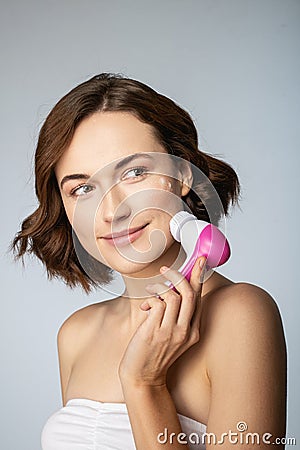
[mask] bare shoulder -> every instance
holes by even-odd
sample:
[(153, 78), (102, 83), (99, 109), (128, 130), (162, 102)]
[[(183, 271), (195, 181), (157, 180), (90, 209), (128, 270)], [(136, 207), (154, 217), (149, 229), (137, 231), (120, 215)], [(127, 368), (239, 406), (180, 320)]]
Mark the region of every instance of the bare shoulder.
[(113, 300), (108, 300), (88, 305), (74, 312), (63, 322), (58, 331), (57, 338), (58, 352), (68, 353), (69, 359), (74, 359), (81, 346), (85, 343), (90, 334), (95, 330), (95, 327), (99, 327), (103, 321), (108, 310), (113, 302)]
[(208, 364), (212, 367), (217, 367), (224, 362), (224, 358), (228, 358), (228, 354), (234, 354), (238, 357), (245, 353), (245, 347), (250, 361), (250, 355), (259, 354), (261, 358), (268, 354), (276, 356), (282, 361), (285, 356), (285, 341), (281, 315), (275, 299), (264, 289), (256, 285), (245, 282), (239, 282), (219, 288), (204, 302), (203, 309), (204, 330), (203, 337), (206, 341), (208, 350)]
[(57, 345), (62, 397), (63, 405), (66, 405), (66, 392), (73, 366), (80, 351), (86, 343), (89, 336), (93, 333), (97, 326), (99, 327), (105, 318), (105, 314), (110, 305), (111, 300), (110, 300), (86, 306), (74, 312), (63, 322), (58, 331), (57, 336)]
[(213, 292), (211, 296), (205, 301), (203, 313), (205, 314), (208, 321), (220, 321), (224, 322), (228, 320), (231, 322), (237, 319), (241, 319), (244, 314), (249, 318), (248, 322), (252, 319), (280, 318), (279, 310), (275, 300), (265, 289), (253, 284), (245, 282), (239, 282), (223, 286)]
[(275, 300), (265, 289), (249, 283), (244, 282), (220, 287), (203, 301), (203, 325), (202, 340), (206, 342), (205, 351), (205, 367), (207, 380), (210, 390), (210, 398), (209, 415), (207, 423), (207, 430), (219, 434), (226, 430), (235, 428), (238, 419), (242, 418), (250, 429), (262, 434), (266, 428), (273, 436), (283, 436), (285, 427), (286, 403), (286, 389), (287, 379), (286, 374), (287, 362), (285, 338), (279, 309)]

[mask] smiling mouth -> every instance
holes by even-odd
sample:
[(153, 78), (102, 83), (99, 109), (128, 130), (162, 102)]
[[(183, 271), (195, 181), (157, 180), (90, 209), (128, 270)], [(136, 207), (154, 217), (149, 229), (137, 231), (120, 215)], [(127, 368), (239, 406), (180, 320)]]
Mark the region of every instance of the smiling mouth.
[(134, 241), (143, 234), (144, 230), (149, 224), (148, 223), (143, 226), (136, 229), (133, 229), (133, 231), (127, 230), (127, 232), (122, 232), (113, 234), (107, 237), (103, 237), (104, 240), (109, 244), (115, 246), (122, 246), (127, 245), (132, 242)]

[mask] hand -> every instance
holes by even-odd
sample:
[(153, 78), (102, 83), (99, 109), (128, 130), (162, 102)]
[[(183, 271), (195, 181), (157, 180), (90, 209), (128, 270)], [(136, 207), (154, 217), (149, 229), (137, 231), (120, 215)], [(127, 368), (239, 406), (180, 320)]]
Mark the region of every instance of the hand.
[[(147, 286), (146, 290), (151, 294), (157, 295), (149, 298), (140, 305), (141, 310), (150, 312), (148, 316), (135, 332), (128, 345), (119, 366), (119, 376), (122, 384), (130, 383), (136, 385), (158, 386), (166, 384), (166, 377), (168, 369), (178, 357), (190, 347), (199, 341), (199, 334), (201, 311), (201, 296), (206, 258), (201, 256), (196, 261), (191, 274), (190, 281), (186, 280), (180, 272), (168, 268), (164, 271), (161, 270), (162, 275), (172, 283), (178, 292), (174, 291), (163, 283), (158, 283)], [(200, 267), (200, 261), (204, 262), (202, 267)]]

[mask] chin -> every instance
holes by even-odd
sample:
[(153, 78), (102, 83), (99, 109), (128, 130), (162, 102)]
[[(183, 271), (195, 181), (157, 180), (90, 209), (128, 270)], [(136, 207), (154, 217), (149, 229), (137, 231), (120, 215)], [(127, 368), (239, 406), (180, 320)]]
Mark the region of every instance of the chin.
[(126, 276), (130, 276), (130, 275), (134, 278), (150, 278), (156, 276), (160, 274), (159, 270), (162, 265), (171, 265), (176, 260), (178, 253), (178, 242), (173, 242), (160, 254), (152, 255), (153, 257), (151, 259), (149, 253), (147, 260), (141, 261), (134, 261), (127, 259), (116, 251), (114, 257), (110, 254), (110, 256), (107, 260), (105, 264), (122, 275)]
[(114, 263), (109, 265), (112, 269), (125, 276), (128, 277), (132, 276), (132, 278), (149, 278), (158, 274), (159, 270), (158, 268), (156, 272), (155, 271), (153, 262), (145, 263), (133, 263), (129, 261), (124, 261), (119, 264)]

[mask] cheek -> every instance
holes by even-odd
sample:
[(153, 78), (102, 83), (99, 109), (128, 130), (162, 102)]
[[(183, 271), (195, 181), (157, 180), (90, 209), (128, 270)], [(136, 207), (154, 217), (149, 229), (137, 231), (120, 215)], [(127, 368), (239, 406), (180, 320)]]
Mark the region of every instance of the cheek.
[(158, 188), (163, 190), (174, 194), (174, 196), (181, 197), (181, 184), (179, 179), (167, 177), (166, 176), (162, 176), (158, 178), (157, 182), (157, 186)]
[(166, 177), (160, 177), (158, 181), (159, 186), (160, 186), (165, 190), (172, 192), (174, 188), (173, 185), (170, 180), (165, 178)]
[(62, 198), (63, 207), (68, 220), (71, 226), (73, 226), (73, 219), (74, 211), (74, 207), (72, 207), (63, 199)]
[[(97, 215), (97, 209), (100, 201), (98, 197), (95, 196), (87, 201), (64, 202), (65, 212), (72, 228), (72, 232), (75, 233), (82, 247), (97, 260), (105, 264), (105, 260), (99, 252), (96, 241), (95, 231), (95, 223)], [(76, 252), (77, 256), (84, 269), (88, 274), (88, 268), (85, 267), (87, 263), (82, 258), (81, 253)], [(75, 246), (74, 235), (73, 237), (73, 242)]]
[[(133, 185), (126, 188), (126, 194), (124, 197), (124, 201), (131, 211), (131, 217), (134, 218), (140, 214), (146, 214), (145, 218), (152, 218), (159, 219), (158, 214), (164, 214), (163, 220), (167, 220), (165, 214), (167, 214), (170, 221), (171, 217), (183, 208), (183, 203), (181, 197), (180, 183), (176, 180), (170, 177), (162, 176), (150, 177), (148, 182), (141, 185)], [(119, 208), (121, 212), (122, 206), (120, 203)], [(137, 223), (139, 223), (139, 219), (137, 219)]]
[(163, 176), (156, 179), (156, 181), (153, 186), (152, 195), (149, 196), (149, 207), (151, 202), (154, 208), (158, 208), (172, 216), (182, 208), (182, 202), (180, 194), (180, 187), (178, 182), (174, 179)]
[(76, 206), (76, 203), (65, 203), (64, 201), (65, 210), (68, 220), (69, 221), (72, 228), (78, 236), (83, 235), (85, 235), (84, 231), (85, 232), (88, 227), (90, 229), (89, 223), (87, 220), (87, 216), (86, 211), (81, 208)]
[(158, 213), (168, 213), (172, 216), (181, 209), (180, 206), (182, 202), (180, 197), (174, 192), (170, 182), (164, 181), (165, 188), (162, 188), (161, 183), (154, 185), (152, 183), (151, 187), (146, 188), (140, 191), (138, 191), (127, 197), (127, 205), (129, 205), (133, 216), (139, 213), (149, 213), (153, 212), (156, 217)]

